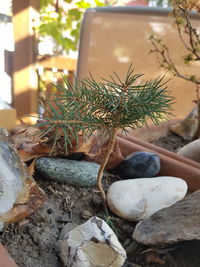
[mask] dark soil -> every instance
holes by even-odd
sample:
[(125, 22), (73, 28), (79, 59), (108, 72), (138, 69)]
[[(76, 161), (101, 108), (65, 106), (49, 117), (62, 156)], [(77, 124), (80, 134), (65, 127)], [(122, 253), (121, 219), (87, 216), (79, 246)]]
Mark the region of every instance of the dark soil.
[(160, 139), (155, 140), (152, 142), (150, 142), (158, 146), (159, 146), (168, 150), (176, 153), (181, 148), (188, 143), (192, 141), (190, 140), (185, 140), (180, 137), (177, 135), (170, 133), (169, 134), (169, 135), (164, 137), (158, 138)]
[[(109, 223), (112, 222), (116, 233), (123, 247), (126, 249), (128, 257), (124, 267), (137, 267), (141, 266), (148, 267), (152, 266), (157, 267), (161, 266), (196, 267), (193, 265), (181, 265), (182, 258), (182, 251), (185, 247), (181, 245), (172, 246), (168, 248), (148, 248), (136, 243), (131, 237), (136, 224), (121, 219), (115, 216), (110, 211), (109, 217), (104, 212), (102, 208), (102, 202), (96, 188), (85, 189), (87, 188), (75, 188), (71, 186), (54, 182), (47, 181), (40, 177), (36, 174), (35, 178), (39, 185), (46, 193), (48, 198), (46, 203), (33, 215), (19, 222), (10, 224), (5, 226), (3, 231), (0, 235), (0, 240), (7, 249), (17, 264), (21, 267), (57, 267), (62, 266), (56, 252), (56, 245), (61, 229), (67, 224), (71, 227), (83, 223), (92, 216), (97, 215)], [(172, 151), (176, 151), (186, 143), (182, 139), (171, 134), (170, 136), (154, 141), (156, 145), (161, 146)], [(104, 180), (105, 188), (115, 177), (106, 173)], [(175, 256), (173, 251), (176, 251)], [(179, 256), (181, 261), (179, 261)]]

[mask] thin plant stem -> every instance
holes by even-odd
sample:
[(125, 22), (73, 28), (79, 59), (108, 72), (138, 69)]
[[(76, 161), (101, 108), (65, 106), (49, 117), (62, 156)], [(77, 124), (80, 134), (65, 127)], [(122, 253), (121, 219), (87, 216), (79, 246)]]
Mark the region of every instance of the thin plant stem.
[(115, 128), (110, 138), (109, 144), (107, 150), (101, 163), (97, 178), (97, 184), (98, 188), (101, 193), (102, 198), (104, 202), (105, 205), (106, 203), (106, 195), (102, 185), (102, 182), (103, 172), (108, 161), (109, 157), (113, 150), (116, 140), (117, 128)]

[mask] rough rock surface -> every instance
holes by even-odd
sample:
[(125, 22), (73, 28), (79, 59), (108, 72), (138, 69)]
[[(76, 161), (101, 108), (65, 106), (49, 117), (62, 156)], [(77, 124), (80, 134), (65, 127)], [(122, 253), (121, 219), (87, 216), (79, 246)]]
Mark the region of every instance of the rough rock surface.
[(173, 177), (167, 177), (163, 176), (163, 177), (148, 178), (132, 179), (120, 181), (115, 182), (109, 187), (107, 195), (107, 202), (110, 209), (117, 215), (122, 218), (132, 221), (138, 221), (147, 218), (155, 212), (163, 208), (168, 207), (180, 200), (186, 195), (187, 191), (187, 185), (185, 181), (179, 178)]
[(180, 149), (177, 153), (178, 155), (191, 159), (195, 161), (200, 162), (200, 139), (196, 139), (198, 140), (195, 140), (189, 143)]
[(137, 224), (133, 234), (133, 238), (139, 242), (148, 245), (155, 245), (172, 244), (181, 241), (196, 240), (200, 240), (200, 189), (192, 194), (186, 197), (172, 206), (161, 210), (152, 215), (151, 217)]
[(126, 258), (126, 253), (125, 251), (119, 242), (116, 236), (108, 225), (101, 219), (97, 217), (93, 217), (87, 221), (83, 224), (75, 228), (63, 236), (61, 237), (64, 239), (57, 241), (57, 249), (62, 262), (64, 267), (90, 267), (101, 266), (118, 267), (122, 266)]
[(122, 178), (125, 179), (141, 178), (150, 177), (154, 177), (160, 170), (160, 159), (158, 154), (150, 152), (134, 152), (136, 153), (132, 153), (125, 158), (114, 171), (116, 173)]
[(99, 165), (95, 163), (83, 161), (79, 161), (63, 159), (59, 158), (48, 158), (42, 157), (37, 159), (36, 164), (35, 166), (37, 171), (42, 174), (45, 178), (56, 181), (57, 182), (62, 182), (67, 183), (73, 186), (86, 187), (90, 187), (95, 185), (96, 184), (97, 176), (99, 169)]

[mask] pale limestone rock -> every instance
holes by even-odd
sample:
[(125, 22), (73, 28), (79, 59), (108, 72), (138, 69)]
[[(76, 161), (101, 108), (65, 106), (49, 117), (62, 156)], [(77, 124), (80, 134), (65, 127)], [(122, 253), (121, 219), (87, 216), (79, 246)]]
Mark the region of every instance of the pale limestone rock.
[(200, 162), (200, 139), (198, 139), (196, 140), (191, 142), (186, 145), (179, 150), (177, 154), (184, 157), (188, 158), (195, 161)]
[(98, 266), (121, 267), (126, 259), (126, 253), (125, 251), (119, 242), (116, 236), (109, 226), (101, 219), (97, 217), (93, 217), (84, 223), (85, 224), (80, 225), (69, 232), (57, 242), (57, 249), (62, 262), (64, 267), (94, 267)]
[(109, 207), (112, 211), (114, 213), (120, 217), (132, 221), (138, 221), (147, 218), (154, 213), (159, 210), (163, 208), (168, 207), (180, 200), (186, 195), (187, 191), (187, 185), (185, 181), (179, 178), (166, 176), (161, 177), (133, 179), (114, 182), (110, 187), (107, 194), (107, 202)]

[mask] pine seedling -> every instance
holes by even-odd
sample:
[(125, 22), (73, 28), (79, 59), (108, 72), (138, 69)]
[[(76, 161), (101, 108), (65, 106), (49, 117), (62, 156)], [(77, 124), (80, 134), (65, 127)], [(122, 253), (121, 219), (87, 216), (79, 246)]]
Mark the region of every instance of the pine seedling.
[(109, 144), (99, 168), (97, 180), (97, 186), (100, 191), (104, 201), (106, 201), (106, 196), (102, 184), (102, 178), (104, 169), (108, 161), (110, 155), (113, 150), (116, 140), (117, 131), (120, 130), (127, 132), (127, 127), (134, 129), (140, 127), (147, 126), (147, 120), (151, 119), (154, 124), (158, 124), (164, 120), (169, 113), (173, 98), (166, 89), (166, 83), (162, 77), (144, 82), (138, 82), (144, 74), (134, 74), (130, 66), (124, 81), (121, 81), (116, 72), (109, 80), (103, 79), (98, 83), (92, 76), (81, 81), (75, 81), (73, 85), (63, 76), (64, 85), (55, 84), (58, 93), (53, 96), (44, 106), (47, 115), (44, 119), (43, 123), (37, 126), (44, 126), (40, 133), (44, 136), (50, 133), (54, 135), (54, 147), (61, 132), (64, 137), (64, 144), (67, 153), (67, 148), (72, 145), (70, 140), (75, 139), (78, 143), (78, 136), (81, 132), (87, 139), (95, 132), (109, 137)]

